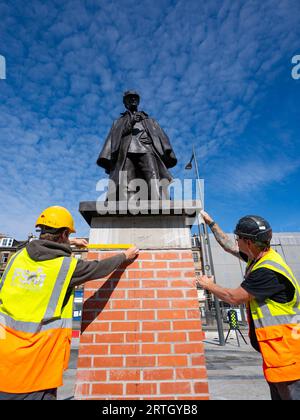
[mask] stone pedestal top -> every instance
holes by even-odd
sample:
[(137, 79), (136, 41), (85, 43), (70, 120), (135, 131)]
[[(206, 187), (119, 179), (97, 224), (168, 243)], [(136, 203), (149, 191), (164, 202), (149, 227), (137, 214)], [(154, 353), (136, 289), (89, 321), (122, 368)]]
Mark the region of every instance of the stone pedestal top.
[(183, 201), (177, 200), (175, 201), (167, 200), (161, 201), (140, 201), (139, 203), (117, 202), (90, 201), (80, 202), (79, 211), (90, 226), (94, 217), (108, 217), (116, 215), (121, 216), (133, 217), (149, 215), (172, 216), (177, 216), (182, 215), (189, 217), (193, 220), (202, 208), (200, 200), (187, 200)]

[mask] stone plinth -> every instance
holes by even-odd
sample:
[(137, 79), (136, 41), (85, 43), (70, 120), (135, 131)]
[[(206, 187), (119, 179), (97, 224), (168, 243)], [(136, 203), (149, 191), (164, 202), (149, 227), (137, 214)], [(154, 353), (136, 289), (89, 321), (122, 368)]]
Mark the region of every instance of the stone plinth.
[[(191, 249), (189, 227), (185, 225), (187, 215), (185, 211), (180, 214), (142, 214), (138, 216), (126, 215), (88, 215), (87, 209), (84, 216), (91, 226), (90, 239), (91, 243), (135, 243), (140, 249), (139, 257), (129, 265), (120, 268), (107, 278), (86, 283), (84, 293), (84, 305), (78, 364), (75, 399), (208, 399), (208, 390), (199, 307), (195, 281), (194, 264)], [(88, 258), (99, 260), (123, 251), (106, 251), (98, 249), (88, 253)]]

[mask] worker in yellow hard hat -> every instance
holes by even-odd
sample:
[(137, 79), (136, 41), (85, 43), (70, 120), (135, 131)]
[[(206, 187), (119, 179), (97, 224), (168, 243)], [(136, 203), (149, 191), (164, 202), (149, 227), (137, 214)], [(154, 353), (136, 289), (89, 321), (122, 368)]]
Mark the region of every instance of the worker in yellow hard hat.
[(112, 257), (97, 261), (83, 261), (72, 257), (69, 235), (75, 232), (73, 217), (66, 208), (58, 206), (52, 206), (44, 210), (37, 219), (36, 225), (40, 230), (40, 238), (30, 242), (10, 259), (0, 281), (0, 399), (56, 399), (57, 387), (62, 386), (63, 371), (67, 368), (70, 354), (70, 348), (72, 324), (74, 288), (90, 280), (96, 279), (107, 276), (127, 260), (132, 260), (137, 256), (139, 251), (136, 247), (132, 247), (127, 250)]
[(56, 229), (68, 228), (71, 233), (75, 233), (74, 221), (72, 216), (70, 212), (66, 208), (59, 206), (52, 206), (47, 208), (41, 213), (36, 222), (36, 227), (40, 226), (42, 227), (58, 230)]

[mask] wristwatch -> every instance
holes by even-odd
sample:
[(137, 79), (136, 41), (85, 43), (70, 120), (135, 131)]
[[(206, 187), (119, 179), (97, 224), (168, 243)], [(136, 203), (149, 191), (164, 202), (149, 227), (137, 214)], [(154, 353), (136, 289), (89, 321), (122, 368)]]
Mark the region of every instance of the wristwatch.
[(211, 221), (213, 222), (209, 223), (209, 227), (211, 228), (217, 223), (215, 221)]

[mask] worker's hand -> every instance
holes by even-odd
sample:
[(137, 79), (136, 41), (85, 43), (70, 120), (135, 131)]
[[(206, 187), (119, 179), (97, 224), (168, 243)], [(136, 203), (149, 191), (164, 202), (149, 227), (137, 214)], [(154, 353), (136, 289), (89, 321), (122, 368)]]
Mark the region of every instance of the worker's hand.
[(79, 248), (83, 248), (87, 247), (88, 243), (85, 239), (81, 238), (83, 239), (75, 238), (69, 238), (70, 245), (73, 245)]
[(210, 287), (210, 285), (214, 283), (214, 276), (211, 276), (203, 275), (198, 277), (197, 276), (196, 282), (197, 286), (199, 286), (203, 288), (204, 289), (209, 289)]
[(206, 224), (209, 224), (213, 222), (213, 218), (206, 212), (203, 210), (201, 210), (200, 213), (202, 217)]
[(135, 246), (134, 246), (130, 248), (125, 251), (124, 254), (126, 255), (126, 259), (129, 260), (134, 259), (139, 253), (139, 249)]

